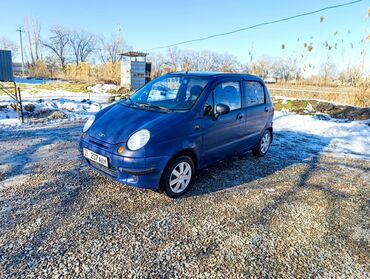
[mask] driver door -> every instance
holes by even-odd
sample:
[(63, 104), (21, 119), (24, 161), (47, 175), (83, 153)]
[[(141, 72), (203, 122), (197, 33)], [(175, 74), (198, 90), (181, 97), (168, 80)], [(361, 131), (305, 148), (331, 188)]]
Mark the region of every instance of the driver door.
[[(208, 165), (210, 163), (222, 160), (236, 153), (243, 148), (243, 142), (245, 137), (244, 133), (246, 126), (246, 118), (242, 100), (241, 85), (239, 80), (223, 81), (216, 85), (208, 98), (207, 103), (212, 106), (213, 112), (203, 117), (203, 153), (204, 165)], [(230, 106), (230, 112), (226, 114), (221, 115), (216, 118), (213, 115), (217, 104), (224, 104)]]

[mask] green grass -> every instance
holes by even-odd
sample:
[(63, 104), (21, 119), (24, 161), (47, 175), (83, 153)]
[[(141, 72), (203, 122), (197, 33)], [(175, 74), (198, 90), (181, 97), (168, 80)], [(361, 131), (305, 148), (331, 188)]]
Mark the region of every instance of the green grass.
[(88, 93), (89, 91), (87, 88), (88, 84), (76, 83), (67, 83), (55, 82), (53, 83), (48, 83), (36, 85), (32, 88), (36, 89), (55, 90), (63, 90), (67, 91), (76, 92)]
[(20, 89), (22, 91), (28, 87), (29, 87), (29, 85), (24, 83), (17, 83), (17, 85)]
[(123, 95), (128, 96), (132, 94), (134, 92), (126, 88), (121, 86), (116, 89), (111, 89), (106, 92), (114, 95), (121, 96)]
[(294, 112), (301, 112), (305, 111), (305, 110), (309, 104), (314, 105), (318, 102), (314, 100), (307, 101), (309, 100), (287, 100), (277, 99), (275, 98), (273, 102), (274, 102), (274, 104), (275, 110), (279, 111), (283, 109)]
[(191, 226), (194, 226), (196, 224), (196, 220), (194, 215), (191, 215), (188, 220), (188, 221)]
[(286, 100), (285, 104), (283, 104), (283, 108), (288, 109), (286, 110), (302, 109), (306, 108), (308, 106), (309, 102), (305, 100)]
[[(10, 92), (14, 94), (14, 84), (10, 82), (2, 82), (1, 85), (7, 87)], [(28, 84), (21, 83), (17, 83), (17, 87), (19, 87), (21, 91), (22, 91), (29, 86), (26, 85)], [(0, 91), (0, 95), (6, 94), (4, 92)]]

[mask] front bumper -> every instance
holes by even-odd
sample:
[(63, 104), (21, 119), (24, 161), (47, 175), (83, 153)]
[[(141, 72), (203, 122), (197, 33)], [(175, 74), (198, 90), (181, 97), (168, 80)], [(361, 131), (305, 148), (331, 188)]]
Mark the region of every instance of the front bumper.
[(81, 154), (84, 147), (103, 156), (108, 157), (109, 163), (109, 168), (106, 167), (84, 158), (85, 162), (100, 173), (124, 184), (136, 187), (145, 188), (155, 190), (159, 188), (161, 174), (167, 163), (169, 158), (165, 156), (151, 157), (140, 158), (120, 156), (104, 149), (100, 146), (91, 143), (87, 140), (80, 139), (79, 147)]

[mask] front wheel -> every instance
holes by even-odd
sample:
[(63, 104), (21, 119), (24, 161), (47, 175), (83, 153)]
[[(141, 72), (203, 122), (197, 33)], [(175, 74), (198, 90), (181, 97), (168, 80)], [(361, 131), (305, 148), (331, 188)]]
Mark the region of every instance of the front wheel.
[(162, 186), (166, 194), (170, 197), (177, 197), (183, 194), (190, 188), (193, 183), (195, 170), (193, 161), (190, 157), (186, 156), (180, 156), (173, 161), (166, 169), (164, 175), (162, 182)]
[(258, 145), (252, 150), (253, 154), (259, 157), (261, 157), (265, 156), (269, 149), (271, 141), (271, 134), (270, 130), (265, 130), (260, 140)]

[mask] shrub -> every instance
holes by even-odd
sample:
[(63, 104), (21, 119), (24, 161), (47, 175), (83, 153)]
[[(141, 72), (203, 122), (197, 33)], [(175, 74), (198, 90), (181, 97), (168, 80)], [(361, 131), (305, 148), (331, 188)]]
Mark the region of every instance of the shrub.
[(31, 104), (27, 104), (23, 106), (24, 110), (25, 110), (29, 112), (34, 112), (35, 110), (35, 105)]

